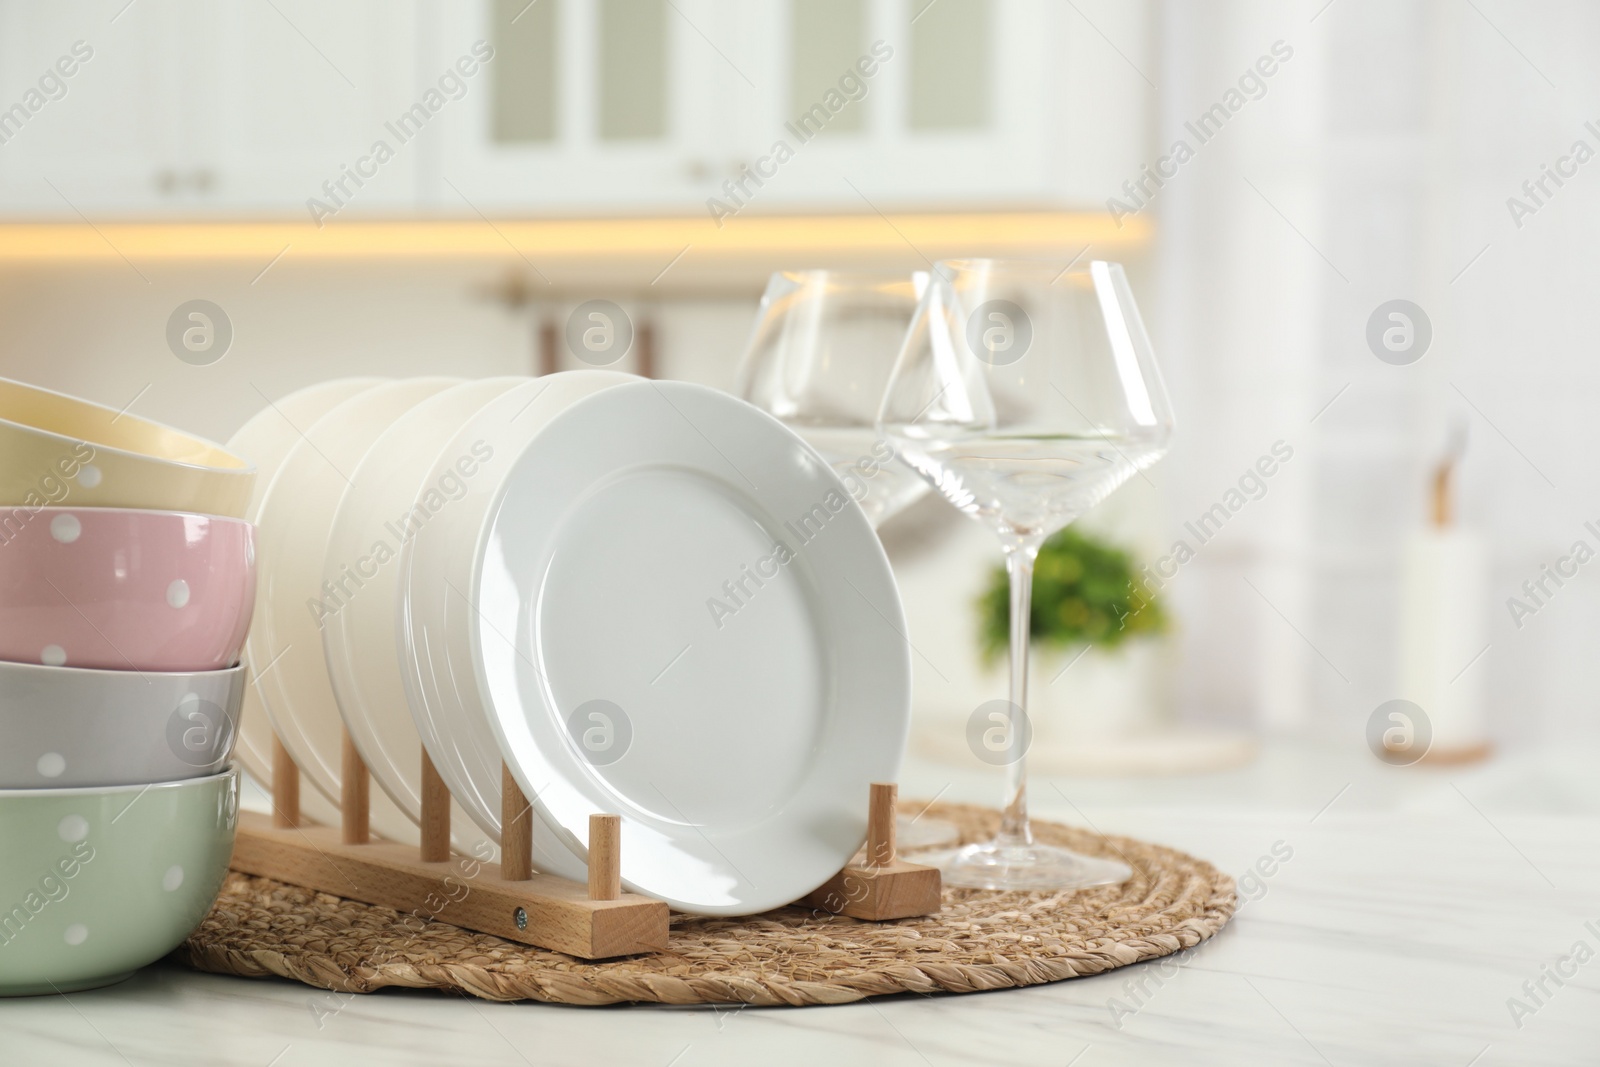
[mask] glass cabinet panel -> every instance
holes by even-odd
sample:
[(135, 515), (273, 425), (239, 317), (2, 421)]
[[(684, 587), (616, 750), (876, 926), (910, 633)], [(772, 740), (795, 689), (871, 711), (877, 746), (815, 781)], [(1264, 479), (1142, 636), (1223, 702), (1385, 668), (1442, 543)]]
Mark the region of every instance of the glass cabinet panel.
[(599, 0), (597, 34), (598, 70), (598, 135), (601, 140), (659, 139), (666, 135), (669, 105), (666, 0)]
[(975, 130), (990, 126), (993, 73), (991, 0), (914, 0), (910, 30), (911, 60), (908, 126), (913, 130)]
[(868, 49), (866, 34), (867, 0), (793, 0), (790, 9), (791, 74), (790, 81), (790, 117), (812, 134), (819, 128), (840, 132), (855, 132), (863, 129), (863, 111), (853, 100), (822, 123), (810, 124), (804, 121), (813, 108), (823, 105), (826, 94), (840, 95), (839, 80), (845, 72), (852, 71), (857, 61)]
[(497, 143), (551, 142), (557, 137), (559, 0), (494, 0), (493, 18), (495, 58), (491, 65), (493, 80), (492, 138)]

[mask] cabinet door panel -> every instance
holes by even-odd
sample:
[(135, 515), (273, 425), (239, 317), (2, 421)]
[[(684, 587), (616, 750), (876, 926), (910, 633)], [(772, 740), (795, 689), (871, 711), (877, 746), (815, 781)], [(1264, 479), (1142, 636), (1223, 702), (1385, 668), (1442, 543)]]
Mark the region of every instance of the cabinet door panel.
[(1142, 0), (956, 0), (793, 0), (757, 6), (767, 14), (763, 34), (772, 45), (761, 74), (778, 87), (762, 94), (766, 110), (755, 125), (771, 137), (756, 137), (763, 181), (732, 207), (760, 211), (954, 209), (1021, 207), (1099, 207), (1124, 176), (1136, 173), (1151, 129), (1151, 88), (1132, 64), (1149, 47), (1148, 5)]
[(481, 39), (494, 43), (493, 75), (481, 95), (470, 95), (445, 123), (436, 166), (423, 190), (426, 204), (446, 213), (507, 212), (682, 210), (699, 207), (744, 151), (739, 135), (759, 109), (753, 86), (731, 58), (747, 49), (751, 5), (732, 0), (542, 0), (483, 0), (439, 7), (438, 54), (460, 50), (466, 42)]
[[(1045, 56), (1049, 43), (1061, 30), (1056, 6), (1034, 0), (871, 0), (870, 26), (861, 43), (857, 70), (841, 64), (835, 75), (833, 100), (795, 101), (788, 116), (795, 157), (763, 192), (765, 203), (787, 207), (829, 207), (846, 210), (994, 205), (1051, 199), (1043, 156), (1054, 102)], [(796, 122), (794, 116), (819, 103), (836, 113), (824, 134), (801, 142), (813, 126)], [(841, 121), (859, 108), (858, 132)], [(837, 110), (839, 95), (850, 102)]]
[(454, 95), (469, 92), (470, 82), (453, 74), (440, 84), (446, 69), (417, 68), (415, 12), (410, 5), (371, 0), (342, 0), (337, 5), (309, 0), (274, 0), (270, 3), (209, 4), (191, 31), (203, 45), (190, 61), (191, 88), (205, 104), (200, 133), (205, 165), (215, 173), (214, 205), (229, 209), (306, 212), (311, 198), (340, 214), (389, 213), (414, 204), (419, 159), (416, 145), (399, 139), (397, 121), (418, 103), (457, 106)]
[(177, 192), (177, 172), (170, 167), (174, 149), (191, 136), (195, 118), (181, 91), (184, 52), (175, 31), (193, 4), (160, 2), (123, 9), (122, 1), (99, 4), (44, 4), (7, 0), (0, 4), (0, 151), (0, 195), (7, 211), (32, 216), (77, 217), (78, 211), (97, 216), (145, 211), (163, 204)]
[[(4, 0), (0, 9), (0, 99), (23, 99), (29, 87), (79, 40), (88, 53), (57, 100), (48, 100), (0, 151), (0, 196), (10, 212), (74, 216), (77, 210), (93, 216), (216, 213), (303, 213), (314, 196), (341, 212), (408, 209), (414, 203), (418, 152), (401, 146), (384, 125), (422, 97), (439, 72), (418, 79), (413, 9), (377, 0), (354, 0), (332, 5), (303, 0), (217, 4), (196, 0), (119, 0), (99, 6)], [(359, 184), (346, 174), (385, 137), (395, 152)]]

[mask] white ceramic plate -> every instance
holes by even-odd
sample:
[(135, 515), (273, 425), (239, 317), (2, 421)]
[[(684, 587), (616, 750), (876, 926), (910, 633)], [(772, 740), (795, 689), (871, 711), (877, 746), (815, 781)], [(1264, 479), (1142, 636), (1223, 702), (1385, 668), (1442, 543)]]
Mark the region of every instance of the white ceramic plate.
[(487, 514), (467, 587), (480, 610), (470, 618), (473, 661), (503, 755), (540, 815), (569, 843), (585, 841), (590, 813), (621, 812), (624, 884), (690, 913), (748, 914), (787, 904), (817, 887), (843, 867), (864, 839), (870, 782), (895, 780), (908, 729), (910, 669), (902, 608), (887, 559), (868, 521), (826, 461), (777, 420), (726, 394), (687, 383), (641, 382), (610, 388), (575, 403), (549, 421), (515, 460)]
[[(259, 508), (257, 544), (259, 584), (258, 598), (266, 607), (246, 641), (257, 689), (274, 729), (306, 779), (337, 805), (340, 795), (343, 725), (329, 678), (321, 637), (322, 626), (331, 613), (361, 594), (362, 578), (353, 574), (326, 588), (322, 582), (327, 539), (350, 476), (385, 429), (412, 406), (460, 381), (448, 378), (419, 378), (386, 383), (362, 392), (331, 409), (311, 427), (283, 461)], [(380, 791), (371, 796), (370, 824), (381, 836), (408, 843), (420, 839), (415, 824)]]
[[(262, 500), (283, 461), (309, 428), (333, 407), (359, 393), (388, 380), (381, 378), (349, 378), (329, 381), (303, 388), (275, 401), (268, 401), (265, 407), (243, 425), (226, 443), (229, 450), (255, 463), (259, 473), (244, 518), (255, 523)], [(272, 727), (253, 684), (246, 689), (235, 756), (252, 775), (270, 791), (272, 755)], [(302, 812), (311, 819), (325, 825), (336, 824), (339, 811), (317, 792), (309, 791), (301, 794)], [(258, 624), (265, 611), (264, 599), (258, 596), (251, 626)]]
[[(484, 515), (512, 463), (542, 426), (576, 400), (600, 390), (640, 380), (617, 372), (584, 370), (547, 375), (513, 389), (485, 405), (440, 452), (426, 483), (436, 485), (462, 454), (482, 458), (462, 497), (441, 508), (404, 547), (401, 563), (401, 594), (398, 612), (404, 685), (415, 726), (458, 806), (494, 840), (499, 841), (502, 756), (478, 693), (469, 630), (475, 612), (468, 596), (472, 550), (478, 539)], [(584, 864), (572, 850), (575, 843), (558, 840), (543, 821), (534, 820), (533, 860), (537, 869), (582, 881), (586, 876)]]
[[(325, 620), (322, 637), (332, 685), (343, 720), (378, 785), (413, 821), (421, 821), (421, 745), (407, 706), (395, 633), (401, 551), (406, 543), (438, 514), (457, 503), (469, 483), (481, 477), (480, 458), (471, 451), (445, 457), (451, 468), (438, 484), (425, 482), (442, 450), (470, 418), (492, 399), (531, 380), (525, 377), (500, 377), (464, 382), (425, 399), (400, 416), (385, 430), (352, 473), (329, 535), (323, 573), (325, 582), (339, 582), (348, 566), (364, 581), (359, 596), (352, 597)], [(453, 806), (452, 832), (458, 851), (483, 858), (493, 854), (481, 831), (458, 806)]]

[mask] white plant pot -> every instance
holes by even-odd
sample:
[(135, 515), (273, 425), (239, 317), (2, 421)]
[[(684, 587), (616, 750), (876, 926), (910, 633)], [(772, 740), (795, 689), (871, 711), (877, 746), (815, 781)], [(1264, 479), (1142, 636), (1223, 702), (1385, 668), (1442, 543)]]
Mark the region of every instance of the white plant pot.
[(1165, 643), (1155, 639), (1133, 639), (1116, 648), (1080, 647), (1064, 651), (1035, 645), (1030, 653), (1028, 701), (1035, 746), (1050, 747), (1062, 743), (1125, 739), (1155, 733), (1171, 723)]
[[(1031, 771), (1046, 775), (1136, 775), (1193, 773), (1239, 766), (1254, 758), (1258, 745), (1248, 732), (1184, 726), (1178, 722), (1172, 698), (1171, 644), (1151, 637), (1131, 640), (1117, 649), (1080, 648), (1065, 652), (1034, 647), (1030, 656), (1028, 703), (1033, 736), (1026, 756)], [(967, 718), (932, 717), (918, 730), (917, 746), (922, 755), (959, 766), (979, 765), (968, 747)], [(989, 672), (986, 689), (995, 697), (1003, 697), (1008, 688), (1004, 663)]]

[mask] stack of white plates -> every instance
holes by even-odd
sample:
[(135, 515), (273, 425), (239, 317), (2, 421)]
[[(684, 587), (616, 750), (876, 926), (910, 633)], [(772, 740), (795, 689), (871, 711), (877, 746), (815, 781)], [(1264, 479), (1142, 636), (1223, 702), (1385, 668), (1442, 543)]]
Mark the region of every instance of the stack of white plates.
[(262, 485), (247, 515), (258, 523), (261, 590), (246, 652), (266, 716), (246, 711), (238, 755), (252, 773), (269, 782), (273, 730), (311, 783), (303, 808), (318, 821), (337, 821), (343, 730), (347, 728), (384, 796), (373, 795), (372, 826), (384, 838), (417, 842), (423, 746), (453, 795), (455, 847), (484, 857), (499, 839), (502, 761), (534, 804), (534, 866), (582, 880), (590, 813), (622, 813), (624, 885), (689, 912), (744, 915), (788, 903), (820, 885), (847, 862), (864, 837), (869, 782), (895, 779), (909, 715), (909, 661), (903, 614), (889, 567), (872, 529), (828, 464), (783, 425), (748, 404), (708, 388), (581, 370), (539, 378), (347, 380), (321, 384), (270, 404), (229, 442), (259, 465)]

